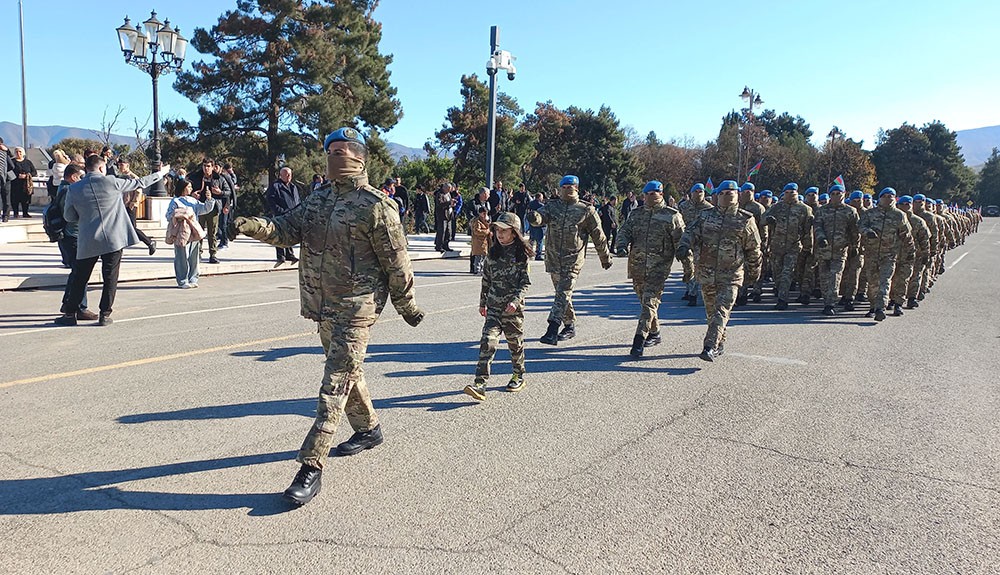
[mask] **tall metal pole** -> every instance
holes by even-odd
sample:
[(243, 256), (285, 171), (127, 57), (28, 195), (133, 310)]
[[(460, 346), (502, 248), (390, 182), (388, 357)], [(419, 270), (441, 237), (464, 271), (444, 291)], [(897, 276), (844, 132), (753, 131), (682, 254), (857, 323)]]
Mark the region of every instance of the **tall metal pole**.
[(28, 149), (28, 136), (27, 138), (28, 126), (26, 101), (26, 84), (25, 73), (24, 50), (24, 36), (23, 13), (23, 7), (22, 0), (19, 1), (20, 37), (20, 55), (22, 95), (22, 147)]
[[(150, 158), (150, 173), (160, 170), (162, 160), (161, 155), (159, 136), (158, 93), (158, 78), (161, 71), (161, 67), (166, 65), (157, 62), (157, 52), (158, 46), (154, 45), (152, 52), (151, 65), (149, 71), (152, 81), (153, 105), (153, 152)], [(147, 195), (150, 197), (166, 197), (168, 194), (161, 178), (147, 189)]]
[[(492, 189), (494, 177), (494, 164), (496, 111), (496, 77), (500, 70), (496, 70), (490, 76), (489, 90), (490, 94), (490, 100), (488, 112), (487, 156), (486, 175), (486, 186)], [(492, 26), (490, 39), (491, 47), (491, 55), (497, 51), (499, 44), (499, 30), (498, 26)]]

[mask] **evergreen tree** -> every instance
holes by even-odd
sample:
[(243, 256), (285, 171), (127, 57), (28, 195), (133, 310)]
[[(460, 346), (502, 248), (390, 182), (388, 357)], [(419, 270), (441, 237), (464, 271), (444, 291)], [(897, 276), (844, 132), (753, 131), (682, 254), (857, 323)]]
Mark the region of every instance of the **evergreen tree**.
[(977, 203), (983, 206), (992, 205), (1000, 205), (1000, 150), (994, 147), (990, 156), (982, 168), (979, 175), (979, 180), (975, 188)]

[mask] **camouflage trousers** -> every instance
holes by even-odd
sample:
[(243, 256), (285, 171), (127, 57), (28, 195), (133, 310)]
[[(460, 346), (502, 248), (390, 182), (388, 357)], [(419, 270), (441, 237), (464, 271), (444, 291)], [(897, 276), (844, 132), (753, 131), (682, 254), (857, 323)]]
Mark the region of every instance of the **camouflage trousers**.
[(754, 295), (759, 295), (763, 293), (763, 286), (766, 278), (771, 272), (771, 257), (769, 251), (765, 249), (766, 250), (762, 250), (761, 267), (761, 271), (758, 278), (754, 283), (751, 290)]
[(704, 348), (715, 349), (725, 342), (726, 329), (737, 294), (738, 286), (734, 284), (718, 284), (703, 282), (701, 287), (706, 313), (708, 327), (704, 342)]
[(641, 310), (637, 328), (635, 334), (644, 338), (651, 333), (659, 333), (658, 310), (661, 300), (665, 278), (655, 278), (647, 277), (645, 282), (633, 281), (633, 288), (639, 299)]
[(799, 284), (801, 294), (810, 294), (817, 283), (817, 258), (810, 252), (800, 251), (797, 257), (796, 266), (796, 280)]
[(315, 467), (322, 468), (331, 450), (340, 419), (344, 413), (355, 432), (366, 432), (377, 426), (379, 422), (374, 410), (362, 367), (369, 339), (370, 328), (378, 316), (356, 316), (335, 321), (325, 320), (319, 322), (319, 333), (326, 357), (315, 422), (306, 437), (297, 457), (298, 462)]
[(912, 253), (897, 257), (896, 264), (890, 284), (889, 297), (890, 301), (897, 303), (905, 303), (905, 297), (911, 276), (913, 275), (916, 256)]
[(777, 251), (772, 251), (771, 256), (771, 260), (773, 279), (777, 289), (777, 296), (779, 300), (785, 301), (789, 301), (789, 294), (792, 281), (793, 281), (795, 269), (799, 252), (796, 250), (787, 252)]
[(888, 304), (890, 285), (895, 269), (896, 262), (895, 253), (877, 258), (873, 255), (866, 256), (863, 269), (861, 274), (871, 308), (885, 310)]
[(819, 261), (819, 275), (820, 287), (822, 294), (824, 306), (831, 306), (835, 305), (838, 299), (838, 289), (841, 284), (842, 275), (844, 271), (847, 258), (846, 250), (833, 253), (830, 259), (822, 258)]
[(914, 270), (910, 277), (906, 290), (906, 299), (915, 299), (925, 291), (929, 275), (929, 264), (930, 258), (928, 254), (918, 253), (916, 259), (914, 266)]
[(848, 252), (840, 285), (840, 294), (846, 298), (853, 298), (856, 294), (861, 293), (859, 285), (860, 281), (860, 275), (863, 264), (863, 255), (854, 249)]
[(488, 309), (480, 343), (479, 359), (477, 363), (475, 383), (486, 383), (489, 378), (493, 361), (501, 332), (506, 339), (511, 358), (514, 374), (525, 374), (523, 323), (523, 310), (519, 308), (515, 313), (506, 314), (501, 310)]
[(549, 273), (555, 290), (555, 297), (548, 317), (548, 321), (562, 323), (568, 325), (575, 323), (575, 313), (572, 301), (572, 296), (575, 283), (577, 276), (577, 272), (564, 272), (560, 273)]

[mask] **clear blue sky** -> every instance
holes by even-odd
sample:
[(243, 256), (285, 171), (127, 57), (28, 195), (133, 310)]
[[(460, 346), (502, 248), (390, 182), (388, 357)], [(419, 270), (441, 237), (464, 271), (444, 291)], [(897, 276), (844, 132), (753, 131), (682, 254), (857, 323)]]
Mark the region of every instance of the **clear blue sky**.
[[(878, 129), (939, 119), (955, 130), (1000, 124), (1000, 76), (994, 27), (1000, 20), (1000, 2), (982, 0), (916, 1), (859, 0), (762, 2), (647, 0), (624, 2), (549, 0), (492, 2), (383, 0), (375, 15), (384, 25), (382, 52), (393, 54), (392, 76), (405, 116), (386, 136), (387, 140), (418, 148), (441, 126), (447, 108), (457, 104), (460, 75), (475, 72), (483, 78), (491, 24), (501, 26), (501, 46), (517, 56), (518, 77), (513, 83), (503, 77), (499, 86), (530, 111), (538, 101), (552, 100), (555, 105), (595, 108), (607, 103), (623, 123), (644, 135), (652, 129), (663, 139), (690, 137), (699, 144), (716, 137), (722, 115), (743, 105), (739, 95), (745, 84), (762, 94), (766, 107), (804, 117), (820, 137), (835, 125), (870, 148)], [(210, 27), (222, 12), (235, 6), (235, 0), (107, 0), (97, 4), (63, 0), (24, 0), (29, 124), (98, 128), (105, 108), (126, 107), (119, 133), (130, 134), (133, 116), (143, 121), (152, 113), (149, 77), (123, 62), (114, 31), (127, 13), (135, 24), (147, 18), (152, 7), (189, 37), (195, 27)], [(17, 0), (0, 0), (0, 49), (6, 56), (6, 89), (0, 92), (0, 119), (20, 124)], [(195, 105), (172, 90), (172, 75), (160, 84), (160, 116), (198, 120)], [(200, 57), (190, 49), (188, 63)]]

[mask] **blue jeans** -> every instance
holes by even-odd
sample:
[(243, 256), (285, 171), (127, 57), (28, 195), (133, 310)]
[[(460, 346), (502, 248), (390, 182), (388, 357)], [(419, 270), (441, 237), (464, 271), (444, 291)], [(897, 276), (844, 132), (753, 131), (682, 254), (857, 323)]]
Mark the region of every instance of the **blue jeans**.
[(544, 241), (545, 227), (537, 227), (531, 226), (529, 229), (529, 240), (535, 252), (535, 260), (543, 260), (543, 247)]
[(198, 267), (200, 260), (201, 241), (188, 243), (186, 246), (174, 246), (174, 267), (176, 280), (179, 286), (187, 284), (197, 284), (199, 277)]

